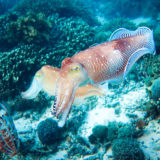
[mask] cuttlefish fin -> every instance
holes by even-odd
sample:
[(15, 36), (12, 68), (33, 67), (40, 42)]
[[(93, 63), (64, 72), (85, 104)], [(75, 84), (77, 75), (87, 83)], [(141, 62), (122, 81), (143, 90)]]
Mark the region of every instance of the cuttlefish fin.
[(38, 71), (37, 71), (34, 77), (30, 86), (26, 91), (21, 93), (23, 98), (27, 99), (31, 99), (35, 98), (42, 89), (42, 82), (44, 77), (42, 71), (40, 70)]
[[(149, 28), (145, 27), (139, 27), (137, 30), (133, 31), (127, 30), (129, 29), (122, 28), (118, 29), (111, 34), (113, 35), (111, 35), (109, 40), (111, 41), (119, 39), (123, 39), (128, 37), (132, 37), (140, 35), (146, 35), (146, 37), (147, 41), (141, 46), (139, 46), (140, 48), (130, 55), (130, 56), (124, 70), (123, 78), (127, 75), (131, 68), (139, 58), (140, 58), (144, 55), (150, 53), (148, 54), (153, 54), (154, 56), (155, 52), (156, 54), (154, 41), (153, 37), (153, 33)], [(127, 53), (126, 51), (126, 54), (130, 54), (130, 50), (129, 49)]]
[(124, 71), (124, 76), (123, 77), (125, 78), (127, 74), (128, 74), (130, 70), (137, 60), (143, 56), (144, 55), (150, 53), (149, 49), (145, 48), (141, 48), (143, 49), (140, 49), (133, 53), (131, 57), (129, 59)]
[(151, 30), (149, 28), (145, 27), (141, 27), (137, 28), (135, 31), (131, 31), (125, 28), (120, 28), (114, 31), (111, 35), (109, 39), (109, 41), (111, 41), (119, 39), (123, 39), (128, 37), (132, 37), (137, 35), (150, 34), (151, 36), (151, 38), (153, 38), (153, 34)]
[(156, 53), (155, 46), (153, 38), (153, 33), (149, 28), (145, 27), (142, 27), (138, 28), (135, 32), (134, 30), (134, 34), (145, 34), (143, 33), (147, 34), (146, 38), (148, 39), (148, 43), (145, 43), (143, 47), (142, 45), (142, 48), (139, 49), (134, 52), (130, 57), (124, 70), (124, 76), (122, 77), (125, 77), (128, 73), (133, 65), (134, 65), (136, 61), (144, 55), (146, 54), (150, 54), (154, 55)]

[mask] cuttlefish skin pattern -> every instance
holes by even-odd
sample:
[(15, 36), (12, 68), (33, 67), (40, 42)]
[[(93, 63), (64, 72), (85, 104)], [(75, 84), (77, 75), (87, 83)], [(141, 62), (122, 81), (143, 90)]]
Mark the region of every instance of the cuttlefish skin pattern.
[(155, 54), (155, 48), (152, 31), (146, 27), (139, 27), (137, 30), (133, 31), (128, 30), (123, 28), (116, 30), (111, 36), (109, 41), (95, 46), (80, 52), (69, 58), (64, 59), (62, 62), (60, 73), (57, 83), (56, 88), (56, 100), (54, 106), (57, 118), (61, 115), (59, 123), (59, 127), (63, 127), (67, 118), (73, 102), (73, 98), (77, 87), (82, 86), (89, 82), (93, 84), (98, 84), (105, 81), (109, 81), (113, 82), (120, 81), (126, 76), (130, 69), (139, 58), (148, 53), (151, 54)]
[[(56, 88), (56, 83), (59, 75), (60, 69), (55, 67), (53, 67), (49, 65), (46, 65), (41, 68), (41, 69), (37, 71), (29, 88), (24, 92), (22, 92), (22, 97), (26, 99), (32, 99), (36, 97), (39, 93), (40, 91), (44, 91), (49, 96), (55, 96)], [(90, 85), (92, 84), (87, 84), (87, 85), (77, 88), (75, 95), (75, 98), (85, 98), (91, 96), (97, 95), (98, 96), (102, 96), (104, 95), (104, 91), (98, 87), (96, 86)]]

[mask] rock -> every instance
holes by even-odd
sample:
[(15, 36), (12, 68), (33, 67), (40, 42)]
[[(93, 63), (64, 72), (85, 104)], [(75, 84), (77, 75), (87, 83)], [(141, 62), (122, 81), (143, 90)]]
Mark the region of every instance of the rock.
[(99, 125), (95, 126), (92, 130), (92, 133), (89, 137), (89, 141), (93, 144), (99, 143), (97, 142), (103, 143), (107, 141), (107, 135), (108, 131), (107, 126)]
[(39, 140), (43, 143), (42, 144), (50, 145), (55, 143), (61, 139), (62, 138), (62, 134), (60, 133), (62, 133), (61, 128), (58, 127), (57, 122), (50, 118), (49, 118), (45, 120), (40, 122), (37, 128)]
[(95, 144), (98, 143), (97, 139), (92, 133), (89, 137), (89, 140), (91, 144)]

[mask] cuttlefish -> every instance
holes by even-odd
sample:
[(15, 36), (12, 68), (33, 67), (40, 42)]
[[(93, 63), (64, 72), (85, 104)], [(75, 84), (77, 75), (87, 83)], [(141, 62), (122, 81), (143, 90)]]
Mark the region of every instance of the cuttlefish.
[[(60, 73), (59, 74), (60, 70), (61, 69), (47, 65), (45, 65), (39, 70), (38, 70), (34, 76), (33, 80), (28, 90), (24, 92), (22, 92), (22, 97), (26, 99), (32, 99), (36, 97), (39, 93), (41, 91), (43, 91), (49, 95), (47, 96), (55, 96), (56, 90), (56, 83)], [(94, 95), (99, 96), (103, 96), (104, 94), (104, 92), (100, 87), (94, 86), (90, 84), (85, 84), (87, 85), (77, 88), (75, 95), (75, 98), (84, 98), (89, 97)]]
[(61, 66), (60, 73), (56, 85), (56, 100), (53, 107), (56, 116), (60, 118), (58, 125), (63, 128), (71, 108), (77, 88), (84, 86), (89, 83), (94, 84), (98, 84), (105, 81), (116, 82), (122, 81), (126, 75), (127, 75), (131, 68), (139, 58), (146, 54), (155, 54), (155, 46), (153, 36), (153, 32), (149, 28), (145, 27), (139, 27), (137, 30), (133, 31), (123, 28), (121, 28), (113, 32), (108, 42), (103, 43), (92, 47), (76, 54), (63, 60)]

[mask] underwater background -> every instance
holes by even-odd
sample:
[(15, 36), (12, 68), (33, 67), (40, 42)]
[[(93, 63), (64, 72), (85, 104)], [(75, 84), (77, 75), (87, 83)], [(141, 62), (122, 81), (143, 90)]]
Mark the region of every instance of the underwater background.
[[(0, 0), (0, 101), (2, 102), (0, 109), (0, 160), (14, 159), (21, 160), (122, 160), (160, 160), (160, 53), (160, 12), (159, 8), (160, 4), (160, 0), (134, 0), (132, 1), (124, 0), (21, 0)], [(117, 85), (109, 84), (108, 88), (104, 88), (105, 95), (100, 95), (94, 94), (81, 98), (76, 98), (70, 112), (65, 126), (61, 128), (57, 126), (57, 120), (51, 113), (51, 106), (56, 97), (47, 95), (45, 92), (41, 92), (33, 99), (24, 99), (21, 93), (29, 88), (35, 74), (43, 65), (50, 65), (54, 67), (60, 68), (62, 60), (90, 47), (94, 44), (106, 42), (114, 31), (119, 28), (126, 28), (130, 30), (135, 30), (143, 25), (153, 30), (156, 49), (156, 55), (145, 55), (136, 62), (123, 82)]]

